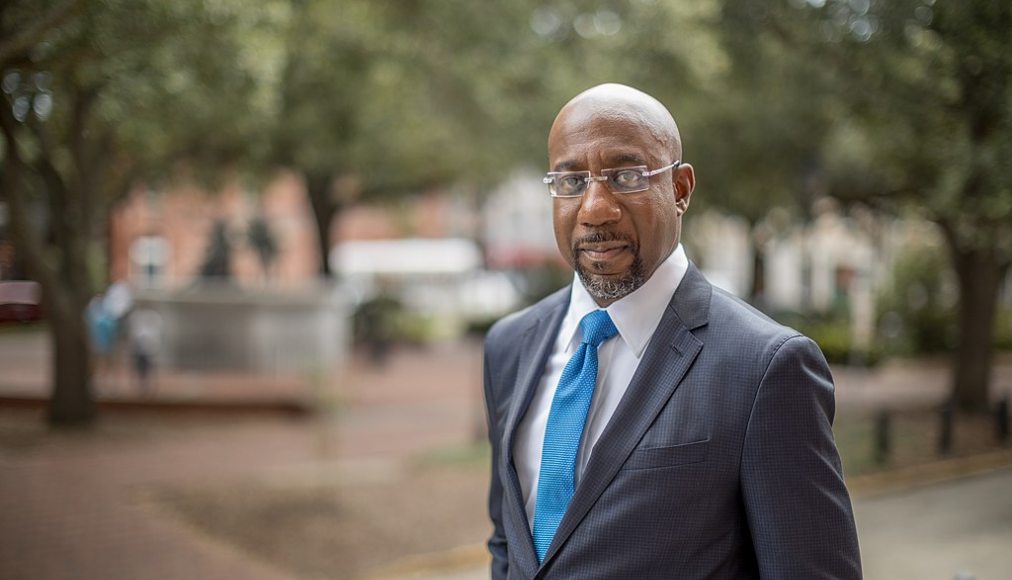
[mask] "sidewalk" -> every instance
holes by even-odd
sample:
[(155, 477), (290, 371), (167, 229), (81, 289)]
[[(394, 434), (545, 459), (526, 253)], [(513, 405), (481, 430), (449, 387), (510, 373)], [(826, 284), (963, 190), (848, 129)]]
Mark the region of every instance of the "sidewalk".
[[(267, 579), (293, 578), (290, 572), (272, 567), (220, 540), (207, 537), (151, 508), (144, 491), (157, 486), (273, 479), (288, 481), (334, 474), (367, 479), (377, 474), (396, 473), (396, 466), (431, 451), (466, 444), (474, 439), (477, 424), (483, 420), (480, 398), (480, 358), (476, 344), (447, 344), (424, 350), (402, 350), (384, 371), (356, 361), (329, 387), (336, 406), (311, 417), (191, 415), (177, 416), (107, 412), (92, 432), (49, 432), (39, 411), (0, 409), (0, 578), (63, 579), (174, 579), (178, 578)], [(40, 339), (11, 342), (6, 335), (0, 338), (0, 396), (9, 394), (12, 381), (23, 396), (25, 386), (41, 385), (45, 372), (36, 365), (45, 359)], [(241, 393), (280, 383), (238, 376), (226, 388)], [(195, 396), (218, 396), (217, 381), (208, 381)], [(164, 381), (162, 398), (174, 396), (167, 385), (180, 384)]]
[[(399, 349), (387, 369), (375, 369), (356, 358), (322, 393), (331, 404), (317, 415), (294, 420), (285, 415), (232, 416), (202, 415), (191, 418), (112, 412), (90, 433), (51, 433), (44, 428), (39, 412), (0, 410), (0, 578), (64, 579), (291, 578), (293, 573), (265, 564), (231, 545), (203, 535), (153, 510), (143, 491), (157, 485), (224, 483), (253, 478), (287, 480), (335, 473), (362, 478), (396, 472), (398, 466), (432, 451), (472, 442), (482, 426), (480, 347), (473, 343), (451, 343), (420, 350)], [(943, 400), (947, 378), (941, 363), (892, 363), (874, 371), (835, 368), (838, 408), (860, 410), (889, 405), (931, 405)], [(308, 395), (302, 378), (176, 374), (163, 374), (159, 395), (146, 401), (153, 406), (182, 399), (212, 401), (300, 397)], [(47, 344), (43, 336), (0, 334), (0, 396), (43, 396), (47, 379)], [(469, 580), (488, 578), (478, 536), (473, 544), (453, 553), (394, 560), (375, 577)], [(978, 515), (987, 510), (994, 485), (964, 486), (958, 481), (931, 487), (946, 490), (930, 505)], [(920, 491), (913, 490), (856, 502), (860, 520), (880, 513), (915, 514)], [(1012, 391), (1012, 360), (1006, 357), (997, 364), (994, 383), (1004, 392)], [(100, 385), (100, 396), (111, 400), (137, 398), (135, 394), (114, 384), (112, 390)], [(1004, 508), (995, 504), (992, 530), (998, 539), (1012, 524), (999, 518)], [(907, 522), (896, 520), (867, 525), (879, 529), (903, 529)], [(944, 519), (955, 530), (972, 529), (972, 520)], [(912, 497), (893, 509), (890, 497)], [(942, 579), (952, 578), (956, 572), (940, 568)], [(866, 541), (883, 542), (881, 535)]]

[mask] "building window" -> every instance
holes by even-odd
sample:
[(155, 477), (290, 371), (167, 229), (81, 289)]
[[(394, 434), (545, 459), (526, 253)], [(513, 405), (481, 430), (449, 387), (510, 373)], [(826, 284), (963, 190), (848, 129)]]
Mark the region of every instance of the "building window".
[(131, 278), (139, 287), (158, 287), (163, 285), (170, 251), (167, 241), (162, 236), (143, 236), (136, 239), (132, 244), (130, 250)]

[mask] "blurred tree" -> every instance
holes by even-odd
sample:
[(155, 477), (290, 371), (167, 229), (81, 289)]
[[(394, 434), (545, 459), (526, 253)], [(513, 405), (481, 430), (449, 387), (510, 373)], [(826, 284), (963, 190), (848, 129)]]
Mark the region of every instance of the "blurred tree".
[(822, 164), (819, 136), (827, 131), (833, 122), (825, 101), (818, 98), (827, 83), (825, 68), (802, 52), (787, 49), (774, 38), (761, 34), (764, 22), (769, 16), (765, 3), (722, 0), (710, 28), (722, 47), (726, 62), (712, 82), (700, 88), (708, 103), (702, 112), (698, 166), (706, 187), (706, 195), (699, 200), (745, 219), (751, 233), (752, 273), (748, 296), (753, 304), (763, 307), (765, 288), (765, 246), (788, 221), (771, 219), (771, 210), (785, 211), (791, 222), (805, 224), (811, 219), (811, 203), (820, 192), (816, 176)]
[(104, 233), (108, 208), (139, 180), (163, 177), (184, 161), (195, 169), (208, 165), (219, 168), (244, 155), (254, 142), (250, 137), (263, 118), (256, 99), (258, 73), (263, 61), (247, 43), (250, 31), (262, 25), (262, 14), (251, 10), (238, 12), (241, 2), (186, 0), (168, 3), (151, 0), (96, 0), (91, 2), (16, 0), (0, 4), (0, 77), (3, 91), (0, 114), (3, 139), (0, 195), (9, 205), (16, 244), (26, 258), (30, 275), (41, 284), (53, 341), (53, 385), (48, 417), (53, 424), (84, 424), (94, 417), (91, 362), (83, 313), (95, 286), (89, 274), (88, 253), (93, 241)]
[(989, 0), (938, 2), (931, 0), (895, 0), (887, 3), (868, 0), (782, 0), (765, 4), (769, 15), (763, 22), (763, 31), (783, 43), (785, 49), (799, 52), (828, 68), (835, 77), (832, 94), (821, 93), (838, 114), (834, 128), (822, 136), (831, 194), (846, 201), (866, 203), (881, 210), (895, 212), (912, 207), (939, 226), (944, 235), (959, 286), (959, 342), (955, 354), (952, 385), (954, 399), (964, 409), (984, 409), (988, 404), (995, 315), (1000, 286), (1012, 263), (1012, 94), (1009, 83), (1012, 78), (1012, 3)]
[[(808, 198), (800, 186), (804, 172), (818, 156), (811, 148), (812, 136), (824, 122), (817, 101), (807, 101), (799, 87), (808, 87), (812, 81), (799, 67), (782, 61), (795, 57), (770, 40), (757, 47), (751, 18), (756, 13), (740, 1), (700, 0), (690, 3), (644, 1), (624, 3), (585, 3), (559, 2), (543, 3), (532, 11), (531, 26), (547, 48), (537, 63), (551, 89), (550, 110), (539, 126), (526, 129), (538, 140), (531, 145), (543, 158), (545, 133), (560, 105), (578, 91), (601, 82), (619, 82), (641, 88), (665, 103), (676, 117), (683, 137), (683, 159), (695, 165), (699, 181), (693, 207), (715, 207), (746, 218), (758, 242), (766, 229), (764, 219), (771, 208), (800, 204)], [(757, 243), (752, 295), (762, 294), (762, 243)]]
[(273, 162), (293, 168), (303, 176), (316, 219), (321, 275), (329, 276), (330, 231), (334, 219), (346, 206), (361, 198), (380, 199), (452, 184), (478, 189), (498, 181), (518, 160), (531, 158), (533, 136), (544, 132), (530, 130), (534, 121), (544, 122), (546, 108), (555, 104), (544, 98), (543, 69), (535, 53), (541, 45), (528, 24), (534, 2), (528, 0), (488, 6), (465, 2), (422, 1), (410, 3), (355, 0), (335, 4), (321, 0), (294, 0), (287, 38), (287, 54), (280, 90), (280, 111), (275, 128)]
[(950, 279), (951, 273), (945, 253), (938, 247), (911, 244), (898, 256), (888, 284), (878, 297), (879, 325), (883, 330), (883, 342), (885, 346), (916, 354), (950, 351), (955, 343), (956, 320), (954, 305), (954, 285)]

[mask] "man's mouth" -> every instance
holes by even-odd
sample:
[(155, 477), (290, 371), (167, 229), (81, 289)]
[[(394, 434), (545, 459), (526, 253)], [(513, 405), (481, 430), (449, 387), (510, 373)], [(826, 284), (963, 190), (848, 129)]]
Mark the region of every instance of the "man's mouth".
[(629, 249), (628, 243), (622, 242), (601, 242), (599, 243), (586, 243), (578, 246), (578, 251), (582, 253), (592, 260), (597, 261), (606, 261)]
[(574, 245), (574, 257), (578, 265), (582, 262), (583, 267), (590, 269), (599, 274), (616, 273), (620, 270), (624, 270), (623, 264), (631, 257), (635, 258), (636, 248), (633, 241), (627, 236), (614, 232), (594, 232), (577, 239)]

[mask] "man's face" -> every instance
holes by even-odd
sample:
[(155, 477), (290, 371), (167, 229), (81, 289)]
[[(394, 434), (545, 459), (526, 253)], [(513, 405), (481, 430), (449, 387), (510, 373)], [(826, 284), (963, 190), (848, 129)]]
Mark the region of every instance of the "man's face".
[[(579, 198), (553, 198), (554, 230), (559, 250), (581, 278), (586, 288), (601, 306), (606, 306), (639, 288), (671, 253), (679, 238), (681, 216), (692, 189), (675, 185), (679, 172), (677, 168), (651, 177), (649, 190), (632, 193), (613, 193), (606, 183), (592, 182)], [(653, 170), (676, 161), (670, 148), (633, 115), (617, 113), (613, 110), (601, 112), (578, 107), (560, 114), (549, 137), (549, 160), (552, 171), (591, 171), (596, 177), (604, 169), (644, 165)]]

